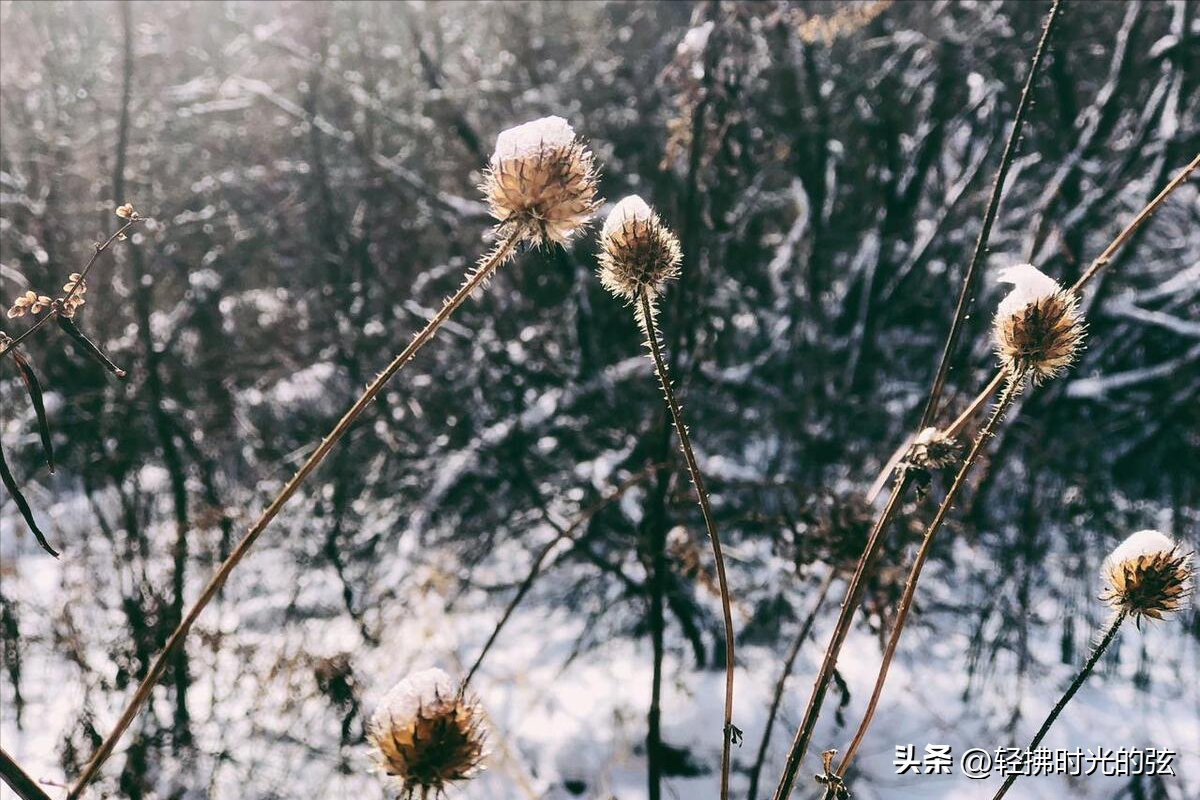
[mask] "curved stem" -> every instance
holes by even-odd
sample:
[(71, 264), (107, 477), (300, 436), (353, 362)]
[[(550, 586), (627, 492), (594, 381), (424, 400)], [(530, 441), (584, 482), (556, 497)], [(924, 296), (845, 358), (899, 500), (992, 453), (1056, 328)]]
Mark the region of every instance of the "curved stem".
[(727, 800), (729, 779), (731, 742), (734, 728), (732, 722), (734, 671), (734, 636), (731, 606), (724, 560), (719, 537), (713, 520), (707, 491), (694, 454), (687, 428), (682, 417), (682, 412), (673, 392), (666, 365), (661, 353), (655, 318), (656, 312), (644, 290), (639, 296), (638, 321), (646, 335), (648, 348), (675, 427), (690, 476), (696, 490), (699, 504), (713, 549), (720, 591), (725, 631), (725, 696), (720, 798)]
[(512, 231), (494, 248), (467, 277), (459, 289), (428, 322), (409, 344), (366, 389), (318, 446), (243, 537), (213, 576), (175, 629), (136, 690), (114, 728), (104, 740), (70, 791), (67, 800), (77, 800), (95, 776), (139, 711), (194, 623), (262, 533), (304, 481), (324, 459), (389, 380), (434, 336), (439, 328), (464, 301), (491, 276), (495, 269), (511, 257), (520, 238), (520, 231)]
[(871, 724), (912, 604), (920, 574), (930, 552), (933, 539), (964, 483), (967, 475), (999, 421), (1017, 393), (1020, 383), (1014, 379), (1009, 382), (987, 421), (978, 433), (972, 446), (927, 528), (911, 569), (898, 608), (892, 631), (888, 640), (872, 694), (863, 718), (836, 771), (837, 777), (844, 777), (849, 764)]
[(632, 488), (638, 485), (660, 469), (662, 465), (653, 464), (624, 481), (617, 488), (585, 510), (566, 529), (561, 529), (557, 535), (539, 551), (525, 578), (522, 582), (500, 618), (478, 656), (469, 669), (461, 684), (460, 693), (465, 691), (506, 624), (517, 607), (531, 588), (536, 579), (542, 572), (542, 565), (554, 548), (561, 542), (570, 538), (581, 527), (586, 524), (600, 511), (623, 496)]
[(0, 350), (0, 357), (4, 356), (58, 313), (58, 309), (72, 300), (81, 289), (85, 279), (101, 253), (108, 249), (111, 244), (119, 238), (134, 225), (145, 220), (145, 217), (136, 217), (127, 222), (115, 232), (104, 242), (95, 246), (92, 255), (81, 271), (81, 279), (73, 284), (71, 291), (63, 299), (62, 304), (56, 304), (27, 329), (10, 341), (7, 346)]
[[(1083, 668), (1079, 671), (1066, 691), (1052, 710), (1026, 749), (1031, 751), (1036, 749), (1064, 708), (1091, 674), (1102, 656), (1114, 639), (1127, 614), (1123, 609), (1114, 618)], [(1005, 781), (991, 800), (1001, 800), (1019, 775), (1014, 773), (1007, 776)]]
[(782, 671), (776, 684), (756, 759), (750, 773), (749, 789), (747, 795), (748, 800), (756, 800), (760, 773), (765, 760), (773, 727), (782, 699), (787, 680), (790, 676), (801, 648), (808, 636), (816, 617), (822, 608), (837, 570), (831, 567), (818, 588), (816, 601), (803, 623), (785, 659)]

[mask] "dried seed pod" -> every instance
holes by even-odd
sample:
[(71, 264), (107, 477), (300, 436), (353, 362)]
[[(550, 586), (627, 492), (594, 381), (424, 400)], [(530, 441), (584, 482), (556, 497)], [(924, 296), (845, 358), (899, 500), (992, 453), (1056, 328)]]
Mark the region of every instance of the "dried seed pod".
[(1026, 264), (1003, 270), (999, 281), (1013, 284), (1014, 288), (1000, 304), (994, 322), (995, 347), (1003, 368), (1013, 379), (1030, 378), (1035, 385), (1056, 376), (1074, 362), (1085, 335), (1085, 326), (1078, 308), (1078, 298), (1033, 266)]
[(482, 186), (490, 211), (502, 231), (513, 231), (533, 244), (566, 243), (575, 232), (589, 222), (599, 204), (597, 193), (597, 176), (591, 152), (577, 141), (572, 127), (562, 118), (552, 115), (504, 131), (498, 136), (496, 148)]
[(617, 297), (632, 302), (644, 291), (652, 301), (662, 292), (667, 281), (678, 276), (681, 257), (679, 241), (640, 196), (632, 195), (621, 200), (610, 213), (602, 229), (598, 273), (603, 286)]
[(483, 713), (476, 698), (462, 696), (458, 687), (444, 671), (430, 669), (413, 674), (396, 684), (387, 694), (369, 723), (368, 736), (378, 755), (382, 770), (399, 781), (404, 799), (436, 797), (453, 783), (470, 779), (476, 774), (484, 757)]
[(1157, 530), (1142, 530), (1131, 535), (1108, 556), (1102, 566), (1102, 577), (1107, 585), (1100, 598), (1115, 608), (1126, 612), (1139, 620), (1142, 616), (1157, 619), (1186, 607), (1192, 586), (1193, 567), (1190, 554), (1181, 553), (1179, 545)]
[(933, 427), (927, 427), (917, 437), (906, 461), (907, 466), (925, 470), (941, 470), (957, 462), (961, 449), (960, 443), (953, 437)]

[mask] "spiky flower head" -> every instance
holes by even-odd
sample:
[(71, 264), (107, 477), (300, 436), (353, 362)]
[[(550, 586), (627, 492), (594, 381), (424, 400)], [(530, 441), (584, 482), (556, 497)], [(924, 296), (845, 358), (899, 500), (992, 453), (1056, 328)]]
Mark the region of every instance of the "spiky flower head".
[(1028, 377), (1035, 385), (1057, 376), (1074, 361), (1084, 339), (1085, 326), (1078, 308), (1078, 298), (1031, 264), (1023, 264), (1004, 269), (999, 276), (999, 282), (1012, 284), (1013, 288), (999, 305), (993, 324), (995, 345), (1002, 366), (1013, 380)]
[(681, 257), (679, 241), (673, 232), (662, 223), (658, 216), (642, 198), (636, 195), (624, 197), (611, 211), (602, 229), (599, 276), (604, 287), (617, 297), (632, 302), (645, 292), (652, 301), (662, 292), (667, 281), (678, 276)]
[(470, 779), (479, 769), (484, 756), (483, 713), (476, 698), (461, 695), (459, 688), (441, 669), (428, 669), (411, 675), (397, 683), (385, 696), (368, 724), (368, 737), (377, 752), (382, 770), (400, 783), (402, 797), (406, 799), (436, 797), (453, 783)]
[(589, 222), (599, 204), (597, 193), (597, 176), (591, 152), (577, 140), (573, 128), (561, 117), (549, 116), (501, 132), (482, 187), (492, 216), (498, 220), (498, 227), (507, 232), (514, 232), (533, 244), (566, 243), (575, 232)]
[(1102, 566), (1102, 577), (1106, 585), (1100, 598), (1115, 608), (1126, 612), (1139, 620), (1142, 616), (1161, 620), (1163, 615), (1185, 608), (1192, 586), (1193, 567), (1190, 554), (1181, 552), (1178, 544), (1157, 530), (1142, 530), (1131, 535), (1108, 556)]

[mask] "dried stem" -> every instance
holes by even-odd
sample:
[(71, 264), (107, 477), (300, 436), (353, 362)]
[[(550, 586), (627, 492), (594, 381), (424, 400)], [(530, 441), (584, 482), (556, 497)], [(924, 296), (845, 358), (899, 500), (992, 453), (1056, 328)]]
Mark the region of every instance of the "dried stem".
[(1006, 386), (988, 419), (976, 436), (973, 444), (928, 526), (910, 571), (897, 611), (891, 634), (888, 640), (872, 694), (863, 718), (836, 771), (838, 778), (844, 777), (849, 764), (872, 722), (896, 650), (908, 616), (921, 572), (931, 549), (933, 539), (965, 482), (968, 473), (994, 432), (996, 426), (1018, 392), (1021, 385), (1020, 379), (1014, 378)]
[(4, 356), (53, 317), (57, 316), (61, 309), (69, 304), (82, 289), (85, 279), (100, 255), (115, 241), (121, 237), (134, 225), (147, 219), (143, 217), (135, 217), (130, 219), (104, 242), (94, 246), (94, 251), (82, 270), (80, 279), (74, 283), (71, 290), (60, 303), (56, 303), (32, 325), (18, 336), (14, 337), (0, 352), (0, 357)]
[(760, 773), (765, 760), (775, 719), (779, 709), (786, 683), (792, 672), (796, 660), (803, 644), (810, 632), (815, 619), (823, 607), (826, 598), (837, 570), (831, 566), (817, 590), (817, 598), (812, 608), (802, 624), (785, 660), (780, 676), (776, 684), (756, 759), (750, 773), (747, 800), (756, 800)]
[(175, 629), (135, 692), (114, 728), (104, 740), (70, 791), (67, 800), (76, 800), (91, 782), (141, 708), (169, 663), (175, 650), (181, 646), (191, 627), (262, 533), (304, 481), (322, 461), (387, 383), (436, 333), (439, 328), (472, 293), (486, 282), (493, 272), (513, 254), (523, 231), (507, 231), (499, 244), (486, 255), (457, 291), (428, 322), (407, 347), (380, 373), (322, 441), (230, 553)]
[[(1051, 35), (1061, 12), (1062, 0), (1054, 0), (1032, 60), (994, 182), (975, 249), (964, 278), (951, 328), (917, 430), (919, 434), (935, 417), (952, 358), (965, 323), (980, 273), (979, 269), (998, 210), (1004, 182), (1014, 158), (1026, 115), (1033, 98), (1033, 87)], [(863, 582), (878, 555), (882, 540), (881, 535), (895, 515), (899, 502), (911, 478), (907, 470), (896, 477), (893, 490), (872, 532), (847, 591), (840, 614), (815, 683), (810, 702), (787, 757), (774, 800), (787, 800), (791, 795), (800, 765), (806, 753), (842, 645), (847, 637), (857, 604), (864, 589)]]
[(572, 537), (580, 528), (588, 523), (595, 515), (662, 468), (662, 464), (653, 464), (627, 479), (611, 492), (578, 515), (574, 521), (544, 546), (535, 558), (526, 577), (522, 582), (500, 618), (478, 656), (466, 674), (461, 686), (460, 692), (465, 692), (470, 682), (494, 644), (503, 628), (517, 607), (524, 598), (541, 572), (542, 563), (559, 543)]
[(725, 629), (725, 696), (720, 799), (728, 800), (731, 743), (734, 731), (732, 720), (734, 672), (734, 636), (730, 597), (727, 583), (725, 565), (719, 537), (712, 516), (708, 495), (694, 453), (682, 412), (673, 392), (666, 365), (661, 352), (655, 317), (656, 311), (644, 289), (640, 294), (637, 312), (638, 320), (646, 335), (646, 345), (651, 355), (678, 436), (687, 467), (698, 497), (699, 504), (713, 550), (719, 585)]
[[(1031, 751), (1036, 749), (1064, 708), (1091, 674), (1095, 667), (1114, 639), (1119, 629), (1126, 618), (1127, 612), (1122, 610), (1114, 617), (1084, 666), (1077, 674), (1064, 694), (1052, 710), (1026, 750)], [(1003, 797), (1019, 775), (1014, 772), (1009, 774), (1003, 784), (991, 800), (999, 800)]]
[(0, 748), (0, 779), (17, 793), (21, 800), (50, 800), (49, 796), (11, 757), (7, 752)]

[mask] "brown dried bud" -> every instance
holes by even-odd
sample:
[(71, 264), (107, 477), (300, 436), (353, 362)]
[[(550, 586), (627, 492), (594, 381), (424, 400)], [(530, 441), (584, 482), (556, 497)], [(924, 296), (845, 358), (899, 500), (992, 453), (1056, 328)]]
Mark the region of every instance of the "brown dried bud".
[(929, 471), (943, 469), (955, 463), (959, 456), (961, 449), (959, 441), (934, 427), (927, 427), (917, 437), (905, 461), (905, 466)]
[(599, 204), (597, 193), (597, 176), (591, 152), (576, 140), (574, 131), (563, 118), (550, 116), (503, 131), (500, 135), (482, 187), (491, 212), (502, 232), (512, 232), (536, 245), (551, 243), (565, 244), (574, 233), (589, 222)]
[(617, 297), (633, 302), (644, 292), (652, 302), (662, 291), (667, 281), (678, 276), (681, 254), (678, 240), (640, 196), (632, 195), (621, 200), (608, 216), (602, 231), (599, 276), (604, 287)]
[(1180, 610), (1186, 606), (1192, 586), (1193, 567), (1190, 554), (1180, 553), (1179, 546), (1168, 537), (1156, 530), (1144, 530), (1132, 534), (1107, 557), (1102, 567), (1102, 577), (1107, 585), (1100, 598), (1115, 608), (1138, 618), (1162, 619), (1162, 615)]
[(1014, 283), (1014, 290), (1001, 302), (994, 321), (994, 341), (1001, 364), (1012, 379), (1030, 378), (1035, 385), (1058, 375), (1073, 363), (1085, 337), (1085, 326), (1078, 309), (1078, 299), (1073, 293), (1061, 289), (1057, 283), (1031, 265), (1019, 265), (1001, 273), (1001, 281)]
[(137, 213), (131, 204), (126, 203), (116, 208), (114, 213), (119, 217), (123, 219), (132, 219), (137, 218)]
[(446, 673), (438, 669), (429, 669), (412, 675), (396, 684), (385, 697), (369, 723), (368, 736), (372, 745), (376, 748), (383, 771), (399, 780), (404, 800), (418, 797), (422, 800), (440, 795), (452, 783), (470, 779), (477, 772), (484, 757), (483, 713), (476, 698), (461, 696), (459, 690)]

